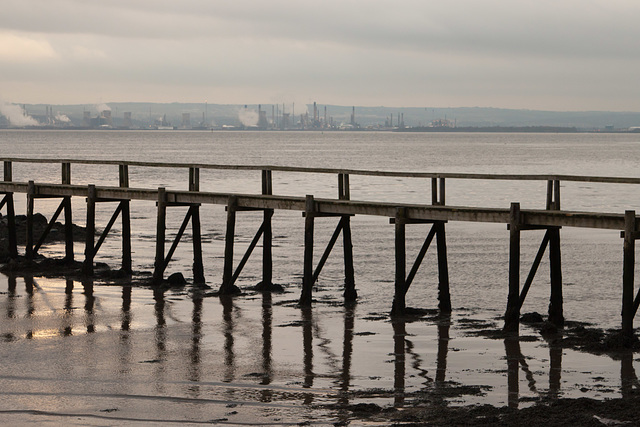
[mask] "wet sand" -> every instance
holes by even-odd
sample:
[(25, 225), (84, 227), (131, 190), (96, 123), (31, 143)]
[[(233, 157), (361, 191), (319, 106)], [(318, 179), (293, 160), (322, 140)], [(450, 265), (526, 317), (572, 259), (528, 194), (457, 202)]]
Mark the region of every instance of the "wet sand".
[(519, 337), (500, 336), (500, 313), (455, 307), (451, 317), (442, 317), (434, 310), (421, 311), (412, 316), (391, 320), (386, 312), (369, 311), (366, 299), (351, 307), (344, 307), (338, 290), (319, 282), (312, 309), (301, 309), (296, 305), (299, 289), (290, 285), (285, 293), (271, 294), (246, 290), (242, 296), (219, 298), (210, 291), (189, 286), (158, 291), (144, 286), (125, 286), (58, 278), (1, 276), (0, 283), (1, 345), (0, 390), (0, 421), (5, 424), (69, 424), (73, 425), (168, 424), (295, 425), (300, 423), (350, 425), (423, 424), (511, 425), (529, 421), (584, 424), (585, 420), (602, 425), (594, 416), (629, 421), (640, 415), (638, 403), (637, 355), (629, 350), (600, 355), (574, 349), (571, 342), (562, 339), (584, 330), (583, 325), (569, 325), (567, 334), (552, 337), (542, 334), (536, 326), (523, 325)]

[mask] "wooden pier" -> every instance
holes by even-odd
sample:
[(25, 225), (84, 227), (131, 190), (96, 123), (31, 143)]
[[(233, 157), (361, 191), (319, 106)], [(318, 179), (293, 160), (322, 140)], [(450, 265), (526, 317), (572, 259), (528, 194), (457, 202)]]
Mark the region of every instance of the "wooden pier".
[[(619, 230), (623, 239), (622, 332), (627, 339), (633, 338), (633, 320), (640, 304), (640, 291), (636, 296), (634, 286), (635, 242), (640, 236), (640, 228), (635, 211), (628, 210), (621, 214), (566, 211), (561, 210), (560, 183), (564, 181), (621, 184), (640, 184), (640, 178), (597, 177), (564, 175), (520, 175), (398, 172), (284, 167), (80, 160), (63, 160), (4, 158), (4, 178), (0, 185), (0, 209), (6, 208), (9, 233), (9, 253), (12, 258), (18, 257), (13, 193), (25, 193), (27, 198), (27, 238), (24, 252), (27, 260), (34, 257), (52, 226), (63, 211), (65, 220), (65, 259), (73, 260), (71, 197), (84, 197), (87, 203), (86, 234), (83, 273), (93, 275), (94, 259), (111, 228), (120, 217), (122, 224), (122, 270), (132, 272), (130, 205), (131, 201), (151, 201), (157, 204), (156, 250), (153, 281), (157, 285), (164, 280), (164, 272), (190, 222), (193, 244), (193, 283), (205, 283), (201, 238), (200, 205), (205, 204), (225, 205), (227, 209), (223, 275), (220, 294), (238, 293), (235, 282), (259, 241), (263, 241), (261, 289), (268, 290), (272, 285), (272, 217), (277, 210), (300, 211), (305, 217), (302, 291), (299, 305), (308, 307), (312, 302), (312, 288), (341, 233), (343, 238), (345, 277), (344, 301), (351, 302), (357, 298), (354, 273), (350, 220), (353, 215), (387, 216), (395, 227), (395, 289), (391, 314), (402, 314), (406, 308), (405, 297), (432, 242), (436, 240), (439, 286), (439, 309), (445, 313), (451, 311), (446, 240), (446, 224), (450, 221), (484, 222), (507, 224), (510, 234), (508, 299), (505, 314), (505, 329), (517, 331), (521, 308), (548, 246), (551, 284), (549, 320), (560, 327), (564, 322), (563, 309), (560, 231), (562, 227), (576, 227)], [(548, 184), (544, 209), (521, 209), (519, 203), (511, 203), (510, 208), (490, 208), (446, 205), (446, 179), (473, 180), (542, 181)], [(348, 177), (356, 175), (397, 178), (417, 178), (431, 181), (431, 203), (417, 204), (352, 200)], [(316, 198), (312, 195), (286, 196), (273, 194), (273, 172), (328, 174), (337, 176), (337, 198)], [(261, 193), (249, 194), (200, 191), (200, 170), (261, 171)], [(190, 171), (187, 190), (169, 190), (165, 188), (134, 188), (129, 186), (129, 170), (133, 167), (178, 168)], [(263, 211), (262, 222), (241, 261), (234, 269), (234, 235), (238, 212)], [(119, 186), (73, 185), (70, 167), (74, 165), (111, 165), (118, 170)], [(13, 163), (45, 163), (61, 165), (61, 183), (14, 182)], [(528, 276), (521, 287), (520, 268), (520, 235), (526, 230), (546, 230), (545, 234)], [(43, 236), (36, 242), (33, 235), (34, 202), (41, 198), (60, 198), (61, 202)], [(337, 218), (338, 224), (317, 266), (313, 266), (315, 220), (324, 217)], [(413, 224), (430, 224), (431, 228), (408, 274), (405, 237), (406, 227)], [(175, 206), (189, 207), (170, 250), (166, 250), (166, 209)], [(96, 203), (117, 203), (113, 215), (99, 238), (95, 241), (95, 219)]]

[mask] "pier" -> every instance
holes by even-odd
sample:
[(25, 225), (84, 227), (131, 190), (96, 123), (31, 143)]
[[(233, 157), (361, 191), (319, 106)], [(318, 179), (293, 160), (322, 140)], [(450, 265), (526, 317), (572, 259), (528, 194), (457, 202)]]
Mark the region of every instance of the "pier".
[[(0, 209), (6, 210), (10, 258), (18, 258), (15, 218), (14, 193), (24, 193), (27, 199), (27, 234), (24, 257), (33, 259), (56, 220), (64, 211), (65, 233), (65, 259), (70, 262), (74, 259), (72, 228), (72, 197), (86, 198), (86, 237), (82, 272), (90, 277), (94, 271), (94, 259), (117, 219), (122, 221), (122, 270), (130, 273), (132, 269), (130, 203), (140, 201), (155, 202), (157, 207), (156, 250), (152, 283), (156, 286), (163, 282), (165, 271), (187, 228), (191, 224), (193, 251), (193, 284), (202, 284), (206, 282), (202, 257), (200, 206), (204, 204), (224, 205), (227, 209), (223, 273), (219, 294), (233, 294), (240, 290), (234, 285), (261, 238), (262, 240), (262, 280), (258, 287), (268, 291), (272, 285), (272, 217), (277, 210), (300, 211), (304, 217), (304, 252), (302, 256), (303, 275), (300, 306), (311, 306), (313, 287), (336, 243), (342, 234), (345, 277), (344, 299), (352, 303), (357, 297), (353, 260), (350, 219), (356, 215), (386, 216), (395, 228), (395, 284), (391, 315), (400, 315), (406, 311), (406, 295), (434, 239), (438, 266), (438, 307), (443, 313), (451, 312), (446, 237), (446, 224), (450, 221), (479, 222), (505, 224), (509, 230), (509, 272), (504, 329), (518, 331), (521, 309), (539, 266), (547, 251), (550, 265), (550, 292), (549, 321), (560, 327), (564, 324), (560, 233), (563, 227), (597, 228), (619, 231), (623, 241), (622, 306), (622, 334), (627, 340), (633, 337), (633, 320), (640, 304), (640, 295), (634, 288), (635, 242), (640, 235), (637, 214), (631, 210), (619, 213), (565, 211), (561, 209), (560, 183), (564, 181), (619, 184), (640, 184), (640, 178), (601, 177), (565, 175), (524, 175), (400, 172), (261, 166), (135, 162), (94, 160), (3, 158), (4, 178), (0, 185)], [(546, 193), (540, 200), (541, 209), (523, 209), (515, 201), (507, 208), (451, 206), (446, 203), (446, 183), (450, 180), (489, 180), (546, 182)], [(425, 185), (425, 204), (411, 204), (389, 201), (352, 200), (349, 177), (358, 175), (379, 177), (421, 179), (432, 185)], [(307, 174), (327, 174), (336, 176), (336, 198), (317, 198), (312, 195), (282, 196), (273, 189), (273, 174), (280, 172)], [(261, 172), (256, 194), (200, 191), (200, 170), (228, 170)], [(169, 168), (188, 170), (188, 182), (184, 191), (163, 188), (137, 188), (129, 186), (129, 170), (136, 167)], [(263, 211), (262, 222), (241, 261), (234, 267), (234, 234), (239, 212)], [(118, 177), (118, 186), (72, 184), (72, 165), (112, 165)], [(59, 183), (13, 181), (14, 163), (43, 164), (60, 164), (61, 178)], [(527, 277), (523, 283), (520, 276), (520, 234), (529, 230), (544, 230), (545, 234)], [(61, 202), (43, 235), (36, 240), (33, 231), (33, 219), (36, 199), (57, 198)], [(320, 218), (337, 219), (337, 226), (317, 265), (314, 268), (314, 224)], [(406, 227), (415, 224), (427, 224), (431, 227), (417, 256), (407, 274)], [(167, 210), (176, 206), (187, 207), (188, 211), (171, 246), (166, 248)], [(117, 204), (113, 214), (96, 243), (96, 206), (101, 203)]]

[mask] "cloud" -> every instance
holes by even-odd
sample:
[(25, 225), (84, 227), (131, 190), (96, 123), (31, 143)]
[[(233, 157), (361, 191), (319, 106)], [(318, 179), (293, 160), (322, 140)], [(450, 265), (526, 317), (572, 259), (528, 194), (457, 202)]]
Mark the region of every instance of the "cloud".
[(47, 41), (40, 38), (34, 38), (7, 32), (0, 32), (0, 63), (32, 63), (44, 60), (48, 60), (56, 58), (57, 54), (52, 47)]

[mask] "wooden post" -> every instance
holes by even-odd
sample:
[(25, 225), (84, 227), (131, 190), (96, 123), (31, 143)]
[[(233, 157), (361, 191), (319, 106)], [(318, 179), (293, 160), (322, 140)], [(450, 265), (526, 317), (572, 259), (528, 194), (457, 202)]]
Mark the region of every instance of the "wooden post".
[(437, 227), (436, 236), (437, 247), (438, 267), (439, 285), (438, 290), (439, 308), (442, 313), (451, 313), (451, 303), (449, 283), (448, 266), (446, 242), (445, 225), (445, 221), (438, 221), (433, 225)]
[(505, 324), (504, 329), (511, 331), (518, 331), (519, 327), (520, 305), (519, 301), (520, 297), (519, 293), (520, 269), (520, 203), (512, 203), (510, 213), (510, 239), (509, 262), (509, 288), (507, 306), (505, 317)]
[(130, 200), (123, 200), (120, 202), (121, 208), (122, 232), (122, 269), (128, 273), (132, 273), (132, 260), (131, 237), (130, 207)]
[[(130, 202), (130, 200), (121, 200), (120, 203), (121, 209), (122, 231), (122, 269), (128, 273), (132, 273), (131, 240)], [(122, 188), (129, 188), (129, 182), (128, 165), (124, 164), (119, 166), (119, 186)]]
[(551, 286), (550, 301), (548, 313), (548, 318), (550, 322), (559, 327), (564, 326), (563, 305), (562, 274), (561, 265), (560, 232), (560, 227), (548, 228), (549, 238), (549, 250), (550, 272), (550, 282)]
[(61, 183), (65, 185), (70, 185), (71, 183), (71, 164), (69, 163), (62, 163), (61, 178)]
[(625, 224), (623, 248), (623, 281), (622, 304), (622, 334), (624, 340), (630, 342), (633, 337), (634, 280), (635, 258), (635, 242), (636, 224), (635, 211), (628, 209), (625, 213)]
[(64, 197), (63, 201), (65, 221), (65, 261), (69, 263), (74, 261), (74, 244), (73, 229), (72, 210), (71, 197)]
[[(74, 258), (74, 250), (72, 212), (71, 197), (64, 197), (62, 204), (64, 210), (65, 222), (65, 261), (68, 263), (73, 262)], [(71, 163), (62, 163), (61, 178), (62, 185), (71, 185)]]
[(344, 257), (345, 275), (345, 284), (344, 297), (346, 302), (354, 302), (357, 298), (357, 292), (355, 288), (355, 275), (353, 261), (353, 248), (350, 225), (350, 217), (346, 215), (342, 217), (343, 224), (342, 228)]
[(128, 165), (124, 164), (120, 164), (122, 165), (119, 165), (119, 186), (122, 188), (128, 188), (129, 186), (129, 182)]
[(193, 266), (194, 284), (205, 284), (206, 282), (204, 274), (201, 233), (201, 224), (198, 204), (190, 207), (191, 211), (192, 232), (193, 244), (193, 251), (194, 261)]
[(263, 237), (263, 247), (262, 268), (263, 274), (261, 288), (267, 290), (271, 287), (273, 279), (273, 269), (272, 246), (272, 217), (274, 213), (274, 209), (265, 209), (263, 215), (263, 222), (264, 226)]
[(406, 307), (405, 297), (406, 293), (406, 255), (405, 232), (406, 227), (405, 216), (405, 208), (396, 208), (395, 225), (395, 290), (391, 313), (393, 315), (402, 314)]
[(314, 235), (315, 203), (313, 195), (306, 195), (305, 214), (305, 232), (304, 239), (303, 286), (300, 301), (300, 305), (305, 306), (310, 306), (312, 302), (313, 273), (313, 257)]
[(34, 205), (35, 193), (35, 185), (34, 181), (28, 181), (27, 200), (27, 226), (26, 247), (25, 251), (27, 260), (32, 260), (34, 256), (33, 247), (34, 249), (33, 226)]
[(199, 168), (192, 167), (190, 168), (189, 169), (189, 191), (199, 191)]
[[(274, 209), (265, 209), (263, 212), (263, 245), (262, 268), (262, 283), (259, 285), (260, 289), (267, 290), (271, 288), (273, 280), (273, 261), (272, 244), (273, 240), (272, 231), (272, 218), (274, 213)], [(272, 170), (262, 170), (262, 195), (272, 195), (273, 191)]]
[(92, 275), (94, 271), (95, 241), (95, 207), (97, 198), (95, 185), (88, 185), (87, 208), (86, 229), (85, 250), (85, 258), (83, 268), (83, 273), (86, 275)]
[(158, 188), (157, 217), (156, 244), (156, 252), (153, 277), (153, 284), (157, 285), (162, 282), (165, 268), (165, 259), (164, 255), (166, 235), (166, 210), (167, 206), (166, 189), (163, 187)]
[(235, 229), (237, 205), (237, 199), (234, 195), (229, 198), (227, 209), (227, 224), (225, 240), (224, 265), (223, 268), (223, 282), (219, 292), (222, 294), (228, 294), (233, 293), (233, 265), (234, 249)]
[[(9, 243), (9, 254), (11, 258), (15, 260), (18, 256), (17, 247), (17, 230), (15, 222), (15, 211), (13, 193), (8, 193), (5, 195), (6, 199), (8, 228), (9, 236), (8, 235)], [(12, 161), (4, 161), (4, 182), (12, 182)]]
[(12, 162), (10, 161), (4, 161), (4, 181), (7, 182), (11, 182), (12, 180)]

